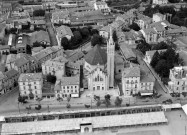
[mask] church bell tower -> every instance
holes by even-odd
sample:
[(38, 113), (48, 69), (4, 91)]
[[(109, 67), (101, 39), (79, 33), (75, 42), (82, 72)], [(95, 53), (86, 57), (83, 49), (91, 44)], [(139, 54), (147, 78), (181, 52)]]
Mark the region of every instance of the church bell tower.
[(107, 68), (108, 80), (108, 84), (109, 88), (113, 88), (114, 86), (114, 62), (115, 48), (115, 44), (113, 40), (113, 32), (111, 26), (110, 27), (110, 32), (109, 39), (107, 43)]

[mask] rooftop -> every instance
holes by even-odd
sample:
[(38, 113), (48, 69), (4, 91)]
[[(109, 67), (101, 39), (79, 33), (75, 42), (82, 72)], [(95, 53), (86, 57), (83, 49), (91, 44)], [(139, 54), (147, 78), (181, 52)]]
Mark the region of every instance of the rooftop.
[(32, 33), (31, 40), (32, 44), (35, 42), (45, 42), (50, 43), (50, 39), (48, 33), (48, 32), (41, 30), (39, 31), (35, 31), (37, 32)]
[(165, 117), (164, 112), (150, 112), (148, 113), (141, 113), (122, 115), (105, 116), (99, 117), (90, 117), (84, 118), (64, 119), (57, 120), (43, 121), (26, 122), (16, 123), (6, 123), (2, 124), (2, 135), (8, 135), (11, 131), (11, 133), (24, 134), (35, 133), (50, 132), (61, 131), (76, 130), (80, 130), (81, 124), (87, 123), (91, 123), (93, 128), (112, 127), (124, 125), (137, 125), (141, 124), (154, 123), (167, 122), (167, 120)]
[(107, 57), (106, 50), (102, 49), (101, 48), (99, 45), (95, 45), (93, 49), (92, 47), (92, 50), (91, 50), (87, 53), (85, 57), (85, 61), (92, 65), (98, 65), (96, 64), (105, 65), (107, 61)]
[(61, 82), (61, 86), (74, 85), (79, 85), (80, 81), (79, 76), (72, 76), (74, 77), (70, 76), (72, 77), (62, 77)]
[(23, 72), (20, 76), (18, 81), (41, 81), (43, 79), (42, 74), (43, 73), (24, 73), (23, 75)]
[(5, 75), (9, 78), (11, 78), (19, 74), (19, 72), (13, 69), (10, 70), (6, 72), (5, 71)]
[(123, 72), (123, 74), (125, 78), (134, 77), (140, 77), (140, 68), (138, 67), (127, 67), (129, 68), (125, 68)]
[(65, 35), (73, 36), (73, 34), (70, 28), (64, 25), (61, 26), (57, 28), (56, 29), (56, 30), (59, 36), (60, 35), (62, 37), (67, 36)]

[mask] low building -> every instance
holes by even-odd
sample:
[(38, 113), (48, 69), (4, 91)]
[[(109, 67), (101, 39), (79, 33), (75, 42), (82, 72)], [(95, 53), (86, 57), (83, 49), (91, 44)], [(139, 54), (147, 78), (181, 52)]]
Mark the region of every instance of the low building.
[(52, 13), (52, 17), (51, 22), (55, 24), (70, 24), (70, 16), (69, 11), (60, 11)]
[(29, 98), (30, 99), (34, 99), (32, 98), (36, 99), (37, 97), (40, 98), (42, 97), (42, 93), (43, 81), (42, 73), (27, 73), (25, 74), (21, 74), (18, 80), (20, 94), (21, 96), (25, 96)]
[(155, 80), (151, 74), (148, 74), (141, 70), (139, 66), (135, 66), (137, 67), (131, 67), (125, 68), (123, 72), (122, 73), (122, 87), (124, 95), (125, 96), (131, 96), (135, 94), (147, 95), (152, 95), (154, 90), (154, 86)]
[(50, 40), (48, 32), (44, 31), (40, 30), (42, 31), (38, 31), (33, 33), (32, 32), (31, 41), (32, 46), (34, 43), (38, 43), (42, 45), (50, 46)]
[(60, 80), (57, 80), (57, 81), (55, 89), (55, 94), (57, 98), (60, 97), (64, 98), (69, 97), (79, 97), (80, 95), (80, 81), (79, 74), (78, 76), (70, 77), (64, 77)]
[(146, 28), (148, 29), (144, 29), (140, 30), (142, 33), (147, 43), (157, 43), (158, 41), (158, 35), (157, 31), (153, 28)]
[(110, 8), (108, 6), (106, 2), (101, 2), (99, 1), (94, 3), (94, 8), (95, 10), (99, 10), (103, 13), (105, 14), (109, 14), (110, 12)]
[(157, 51), (159, 54), (165, 52), (167, 50), (165, 49), (161, 49), (163, 50), (158, 50), (146, 51), (146, 52), (144, 60), (146, 62), (149, 64), (150, 64), (155, 53)]
[(0, 45), (0, 54), (3, 55), (8, 55), (10, 52), (10, 46), (6, 45)]
[(2, 43), (5, 36), (5, 32), (6, 24), (4, 23), (0, 23), (0, 43)]
[(166, 15), (164, 15), (160, 13), (155, 13), (157, 14), (153, 14), (153, 22), (158, 22), (166, 20)]
[(66, 73), (65, 70), (65, 64), (68, 62), (67, 59), (62, 56), (56, 58), (55, 59), (49, 60), (48, 60), (44, 63), (42, 63), (42, 71), (43, 75), (47, 75), (49, 74), (54, 75), (58, 78), (56, 79), (61, 79), (65, 74)]
[(16, 46), (17, 53), (27, 53), (27, 46), (30, 45), (29, 38), (29, 36), (25, 35), (20, 35), (19, 37), (18, 35)]
[(152, 3), (153, 4), (157, 5), (168, 4), (168, 0), (153, 0)]
[(140, 29), (144, 29), (148, 28), (148, 25), (152, 23), (152, 18), (149, 17), (141, 14), (139, 14), (139, 16), (137, 20), (136, 21), (137, 24), (139, 25)]

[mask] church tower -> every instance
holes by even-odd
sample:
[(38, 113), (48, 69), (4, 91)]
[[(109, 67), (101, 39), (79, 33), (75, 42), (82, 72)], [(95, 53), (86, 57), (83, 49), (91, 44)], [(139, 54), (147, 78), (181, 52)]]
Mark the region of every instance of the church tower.
[(109, 37), (110, 36), (108, 41), (107, 44), (107, 67), (108, 81), (109, 88), (113, 88), (114, 86), (114, 60), (115, 48), (115, 44), (113, 40), (113, 32), (111, 26), (110, 29), (110, 33)]

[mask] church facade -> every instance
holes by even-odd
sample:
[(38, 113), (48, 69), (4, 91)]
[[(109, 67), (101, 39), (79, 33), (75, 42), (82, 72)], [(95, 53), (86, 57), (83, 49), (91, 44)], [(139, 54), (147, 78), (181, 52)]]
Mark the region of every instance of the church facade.
[(114, 63), (115, 45), (112, 36), (112, 29), (110, 29), (110, 36), (107, 43), (107, 49), (102, 48), (98, 45), (94, 46), (94, 48), (85, 56), (85, 60), (84, 69), (85, 69), (88, 82), (88, 90), (89, 90), (95, 95), (100, 95), (100, 93), (107, 93), (108, 90), (112, 88), (114, 88)]

